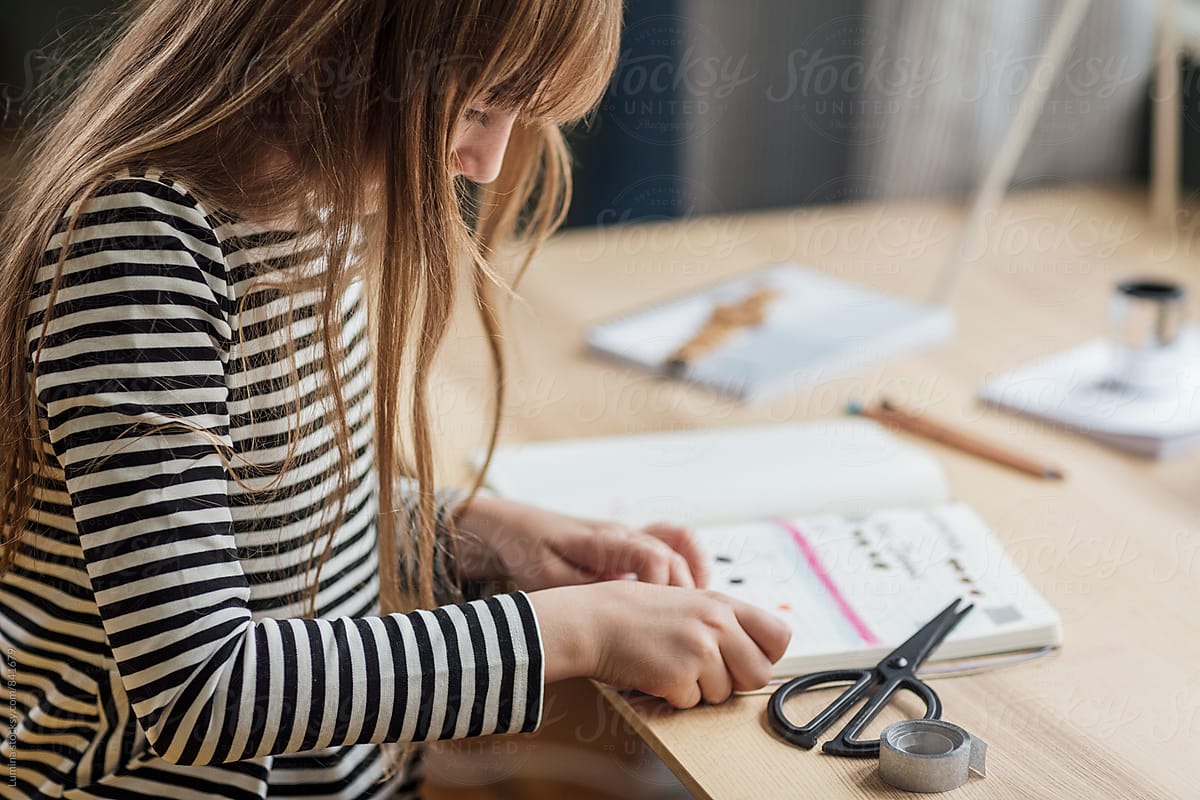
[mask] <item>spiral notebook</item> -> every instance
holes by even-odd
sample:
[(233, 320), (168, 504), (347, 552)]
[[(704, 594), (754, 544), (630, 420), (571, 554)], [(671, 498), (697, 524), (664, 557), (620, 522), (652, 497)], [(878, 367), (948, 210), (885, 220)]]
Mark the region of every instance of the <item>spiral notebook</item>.
[(777, 677), (816, 669), (871, 666), (957, 596), (976, 606), (933, 655), (938, 660), (1060, 645), (1060, 617), (1018, 568), (1032, 555), (1020, 550), (1008, 554), (982, 518), (966, 505), (953, 499), (942, 469), (929, 454), (898, 439), (870, 420), (840, 419), (831, 421), (544, 442), (498, 447), (488, 474), (488, 485), (502, 495), (574, 515), (642, 525), (659, 519), (692, 526), (708, 558), (714, 589), (764, 608), (785, 620), (793, 630), (791, 645), (775, 667)]
[(660, 373), (673, 352), (701, 329), (718, 303), (738, 302), (760, 288), (779, 292), (761, 325), (739, 331), (713, 351), (687, 365), (677, 376), (746, 402), (758, 402), (792, 389), (826, 380), (868, 364), (945, 339), (954, 331), (953, 317), (945, 308), (918, 304), (860, 287), (793, 263), (773, 265), (723, 283), (590, 327), (586, 341), (592, 351)]

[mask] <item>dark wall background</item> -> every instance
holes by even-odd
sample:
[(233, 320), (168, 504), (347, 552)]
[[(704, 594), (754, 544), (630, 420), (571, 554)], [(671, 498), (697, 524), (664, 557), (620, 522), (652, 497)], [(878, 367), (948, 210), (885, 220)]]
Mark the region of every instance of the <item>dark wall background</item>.
[(0, 0), (0, 80), (8, 108), (3, 127), (10, 130), (16, 126), (22, 108), (34, 83), (41, 80), (53, 66), (53, 52), (71, 52), (79, 40), (95, 30), (96, 24), (107, 19), (106, 14), (119, 5), (115, 0), (86, 0), (30, 2), (26, 0)]
[[(845, 185), (854, 145), (828, 132), (844, 112), (846, 127), (853, 127), (854, 97), (823, 95), (824, 108), (816, 112), (802, 102), (771, 102), (765, 89), (785, 85), (788, 54), (778, 50), (818, 37), (825, 58), (853, 55), (854, 41), (818, 36), (825, 25), (863, 12), (866, 0), (755, 0), (725, 7), (726, 0), (627, 0), (622, 58), (614, 79), (590, 125), (570, 133), (576, 160), (576, 192), (567, 225), (605, 225), (709, 213), (857, 199)], [(72, 51), (77, 41), (108, 21), (104, 13), (120, 6), (119, 0), (0, 0), (0, 78), (8, 110), (3, 127), (10, 132), (19, 121), (31, 87), (55, 66), (54, 54)], [(1198, 70), (1190, 64), (1185, 75), (1184, 182), (1200, 186), (1200, 98)], [(771, 133), (771, 147), (756, 146), (759, 130)], [(770, 48), (759, 44), (768, 41), (790, 43)]]
[[(579, 160), (576, 175), (580, 190), (568, 218), (569, 225), (593, 225), (839, 200), (845, 195), (836, 181), (847, 173), (851, 145), (822, 129), (850, 110), (849, 98), (836, 87), (823, 98), (823, 109), (808, 108), (799, 98), (771, 99), (789, 86), (789, 49), (812, 46), (805, 37), (833, 21), (861, 13), (864, 0), (760, 0), (735, 4), (722, 0), (632, 0), (627, 4), (621, 60), (592, 125), (571, 138)], [(822, 57), (834, 60), (855, 53), (856, 40), (821, 39)]]
[[(846, 147), (808, 127), (795, 126), (794, 151), (806, 155), (790, 164), (759, 165), (733, 166), (736, 179), (754, 181), (754, 169), (790, 170), (787, 187), (781, 194), (778, 179), (759, 188), (741, 188), (734, 203), (722, 202), (720, 184), (731, 179), (719, 174), (698, 182), (688, 158), (697, 146), (696, 136), (711, 136), (716, 147), (723, 129), (707, 125), (708, 114), (725, 126), (740, 117), (779, 113), (779, 104), (768, 103), (761, 92), (737, 92), (708, 71), (749, 70), (761, 75), (763, 63), (786, 63), (776, 54), (755, 52), (740, 42), (729, 40), (727, 51), (713, 52), (713, 39), (729, 38), (689, 28), (698, 6), (693, 0), (628, 0), (621, 66), (593, 121), (569, 136), (576, 159), (576, 193), (567, 225), (600, 225), (684, 216), (696, 212), (729, 211), (772, 205), (789, 205), (840, 199), (822, 188), (845, 169)], [(118, 7), (118, 0), (49, 0), (35, 5), (15, 0), (2, 0), (4, 25), (0, 29), (0, 79), (11, 102), (7, 125), (11, 131), (31, 86), (53, 67), (55, 52), (69, 52), (75, 41), (95, 28), (91, 21), (98, 13)], [(761, 0), (746, 7), (756, 14), (754, 25), (781, 24), (777, 10), (799, 34), (849, 12), (860, 0), (812, 0), (800, 3)], [(690, 39), (698, 37), (710, 49), (702, 52), (690, 46)]]
[[(648, 141), (634, 138), (622, 125), (630, 115), (628, 110), (651, 104), (679, 103), (684, 93), (678, 89), (653, 89), (647, 84), (635, 83), (624, 91), (620, 88), (622, 75), (628, 76), (634, 64), (676, 64), (684, 45), (673, 38), (654, 39), (629, 37), (630, 29), (659, 18), (678, 17), (684, 0), (632, 0), (626, 7), (622, 56), (613, 82), (596, 115), (587, 127), (577, 129), (569, 137), (576, 160), (575, 172), (576, 192), (567, 220), (568, 226), (606, 224), (637, 219), (680, 216), (685, 210), (680, 194), (683, 186), (684, 152), (682, 143)], [(630, 194), (622, 208), (618, 209), (615, 202), (639, 176), (657, 178), (662, 191), (658, 196)]]

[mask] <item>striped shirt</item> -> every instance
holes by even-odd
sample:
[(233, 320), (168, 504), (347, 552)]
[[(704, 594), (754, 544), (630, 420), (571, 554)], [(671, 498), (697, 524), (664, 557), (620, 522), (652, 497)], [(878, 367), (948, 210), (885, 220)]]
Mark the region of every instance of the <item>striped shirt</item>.
[[(352, 458), (346, 510), (321, 573), (316, 619), (304, 618), (311, 532), (323, 528), (339, 483), (338, 449), (315, 390), (326, 379), (315, 324), (319, 318), (317, 293), (287, 294), (250, 284), (279, 265), (288, 247), (303, 254), (293, 268), (320, 269), (319, 248), (204, 205), (180, 183), (158, 173), (124, 172), (83, 202), (49, 326), (42, 330), (66, 218), (49, 245), (30, 300), (27, 330), (31, 356), (42, 348), (34, 390), (47, 467), (38, 469), (20, 555), (0, 581), (0, 639), (11, 729), (0, 748), (0, 762), (9, 768), (0, 797), (343, 798), (408, 796), (418, 789), (413, 769), (383, 784), (380, 744), (532, 731), (540, 725), (544, 674), (540, 634), (531, 604), (521, 591), (471, 600), (449, 582), (444, 547), (437, 566), (439, 609), (380, 614), (370, 359), (362, 291), (353, 283), (342, 301), (344, 325), (342, 371)], [(411, 518), (416, 503), (410, 482), (397, 487)], [(279, 473), (293, 430), (296, 435), (293, 465)], [(439, 525), (454, 493), (439, 494)], [(231, 473), (220, 451), (233, 454)], [(274, 481), (274, 492), (252, 492)]]

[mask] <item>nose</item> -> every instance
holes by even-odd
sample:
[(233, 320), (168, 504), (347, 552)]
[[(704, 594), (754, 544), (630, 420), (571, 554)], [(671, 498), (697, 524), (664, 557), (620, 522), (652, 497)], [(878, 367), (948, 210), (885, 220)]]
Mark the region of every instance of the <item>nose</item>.
[(475, 183), (486, 184), (495, 180), (499, 175), (515, 119), (515, 114), (491, 112), (487, 116), (487, 124), (476, 121), (464, 121), (457, 135), (454, 151), (456, 173), (464, 176)]

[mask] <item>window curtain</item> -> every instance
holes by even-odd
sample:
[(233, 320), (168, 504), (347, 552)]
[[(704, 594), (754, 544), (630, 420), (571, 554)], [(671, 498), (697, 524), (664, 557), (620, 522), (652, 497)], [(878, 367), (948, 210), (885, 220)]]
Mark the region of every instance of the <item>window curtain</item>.
[[(871, 0), (867, 9), (872, 25), (864, 59), (892, 65), (907, 82), (871, 81), (865, 87), (864, 106), (888, 115), (877, 130), (862, 124), (853, 159), (854, 168), (881, 198), (969, 192), (997, 149), (1062, 4), (1061, 0), (1021, 0), (957, 2)], [(1093, 0), (1068, 58), (1057, 79), (1014, 176), (1017, 185), (1059, 181), (1117, 181), (1142, 176), (1146, 160), (1146, 113), (1154, 62), (1157, 4), (1152, 0)]]

